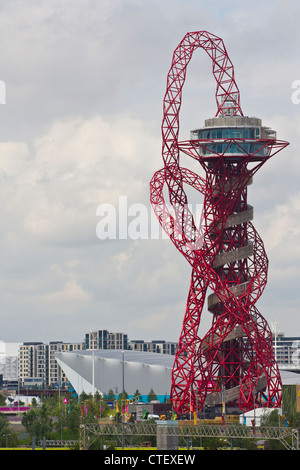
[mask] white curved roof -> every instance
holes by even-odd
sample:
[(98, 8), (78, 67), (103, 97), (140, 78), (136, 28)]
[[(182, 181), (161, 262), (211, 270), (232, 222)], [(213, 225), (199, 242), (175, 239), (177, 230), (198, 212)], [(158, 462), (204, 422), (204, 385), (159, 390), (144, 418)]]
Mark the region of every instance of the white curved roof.
[(96, 350), (88, 349), (90, 350), (76, 351), (76, 352), (83, 356), (92, 356), (93, 354), (97, 357), (105, 359), (110, 359), (124, 362), (123, 361), (123, 355), (124, 357), (124, 361), (127, 362), (141, 363), (151, 365), (157, 365), (167, 367), (172, 367), (174, 362), (175, 356), (171, 355), (156, 353), (147, 352), (143, 352), (128, 350), (104, 350), (94, 349)]
[(133, 395), (137, 389), (143, 395), (147, 395), (152, 388), (157, 395), (169, 395), (171, 386), (171, 371), (175, 356), (162, 354), (146, 352), (139, 352), (128, 350), (83, 350), (85, 351), (61, 352), (57, 352), (55, 356), (58, 363), (79, 395), (83, 392), (92, 393), (94, 389), (105, 395), (111, 388), (114, 392), (121, 393), (123, 389), (123, 381), (124, 383), (124, 389), (129, 395)]
[(299, 385), (300, 383), (300, 373), (297, 373), (291, 370), (292, 371), (286, 370), (282, 370), (279, 368), (280, 373), (283, 386), (284, 385)]

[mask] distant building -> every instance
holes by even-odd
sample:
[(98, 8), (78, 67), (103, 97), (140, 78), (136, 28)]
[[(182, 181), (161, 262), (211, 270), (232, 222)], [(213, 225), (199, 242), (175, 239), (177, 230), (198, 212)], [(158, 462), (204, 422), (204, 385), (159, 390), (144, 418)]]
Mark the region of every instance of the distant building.
[(128, 350), (128, 338), (127, 334), (121, 333), (113, 333), (106, 330), (98, 330), (94, 331), (91, 331), (85, 334), (85, 349), (108, 349), (110, 350), (115, 349)]
[(273, 334), (273, 347), (274, 355), (280, 368), (300, 369), (300, 337), (292, 336), (294, 337), (285, 337), (284, 333), (278, 333), (277, 335)]
[(0, 374), (2, 378), (2, 385), (8, 387), (9, 383), (16, 382), (18, 378), (18, 353), (19, 343), (6, 343), (0, 340)]
[(52, 387), (66, 382), (67, 378), (57, 363), (55, 356), (56, 351), (75, 351), (84, 349), (84, 343), (64, 343), (59, 341), (46, 344), (39, 342), (26, 342), (19, 346), (18, 376), (22, 386), (30, 388), (35, 386)]
[(128, 344), (128, 349), (131, 350), (143, 352), (150, 352), (163, 354), (174, 355), (176, 351), (178, 344), (177, 342), (167, 342), (163, 340), (154, 340), (150, 342), (146, 342), (143, 340), (131, 340)]

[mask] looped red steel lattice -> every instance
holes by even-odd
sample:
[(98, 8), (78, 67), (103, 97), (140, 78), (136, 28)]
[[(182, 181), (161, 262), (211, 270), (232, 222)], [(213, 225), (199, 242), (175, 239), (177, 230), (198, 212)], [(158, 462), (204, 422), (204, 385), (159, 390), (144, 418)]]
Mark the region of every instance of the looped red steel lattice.
[[(175, 50), (167, 81), (162, 126), (162, 153), (164, 167), (154, 174), (150, 184), (151, 202), (160, 223), (176, 247), (186, 258), (192, 268), (191, 280), (185, 313), (172, 373), (171, 401), (175, 412), (189, 412), (203, 409), (204, 405), (220, 405), (225, 402), (246, 411), (256, 406), (279, 407), (281, 400), (281, 379), (273, 353), (271, 331), (266, 321), (258, 311), (255, 305), (267, 282), (268, 261), (262, 241), (251, 222), (252, 209), (247, 202), (247, 186), (251, 183), (253, 174), (272, 156), (289, 144), (274, 138), (256, 138), (254, 147), (245, 145), (246, 139), (228, 138), (223, 140), (222, 151), (212, 150), (213, 139), (178, 142), (179, 128), (179, 114), (187, 67), (195, 50), (201, 47), (212, 59), (212, 71), (217, 83), (216, 91), (217, 117), (223, 118), (244, 117), (240, 105), (240, 94), (234, 78), (234, 69), (222, 40), (216, 36), (205, 31), (187, 33)], [(200, 226), (196, 227), (185, 190), (186, 185), (196, 189), (203, 200), (203, 210)], [(181, 152), (197, 160), (205, 171), (205, 178), (179, 165), (179, 157)], [(200, 319), (208, 292), (208, 307), (212, 316), (212, 326), (203, 336), (199, 336)], [(239, 149), (238, 156), (229, 158), (231, 145)], [(164, 187), (168, 191), (170, 205), (166, 204), (164, 197)]]

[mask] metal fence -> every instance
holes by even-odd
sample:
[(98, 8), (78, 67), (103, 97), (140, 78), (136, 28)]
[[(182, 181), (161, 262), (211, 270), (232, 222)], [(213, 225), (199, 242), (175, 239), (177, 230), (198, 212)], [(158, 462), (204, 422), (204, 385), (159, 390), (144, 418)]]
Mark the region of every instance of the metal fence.
[(171, 426), (168, 422), (160, 423), (146, 423), (140, 422), (138, 423), (111, 423), (82, 424), (80, 428), (80, 434), (79, 445), (81, 450), (88, 450), (89, 448), (98, 437), (108, 437), (112, 439), (120, 440), (124, 443), (126, 439), (131, 439), (135, 436), (156, 436), (158, 426), (165, 429), (165, 433), (169, 436), (174, 436), (186, 438), (195, 438), (206, 437), (225, 438), (230, 439), (239, 438), (262, 440), (279, 440), (287, 450), (299, 450), (299, 429), (295, 429), (287, 427), (250, 427), (242, 425), (235, 425), (231, 424), (223, 425), (206, 424), (186, 425), (174, 425), (174, 421)]
[(47, 447), (63, 447), (72, 448), (78, 444), (78, 440), (52, 440), (42, 439), (36, 444), (40, 447), (46, 448)]

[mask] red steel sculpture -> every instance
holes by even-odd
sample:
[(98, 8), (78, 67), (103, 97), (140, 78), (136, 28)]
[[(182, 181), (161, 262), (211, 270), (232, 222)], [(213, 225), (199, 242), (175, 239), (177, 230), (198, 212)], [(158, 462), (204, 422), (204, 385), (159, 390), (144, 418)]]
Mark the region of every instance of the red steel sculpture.
[[(172, 64), (168, 74), (162, 121), (162, 153), (164, 167), (155, 173), (150, 183), (151, 203), (161, 225), (178, 250), (184, 255), (192, 268), (190, 285), (185, 313), (172, 372), (171, 400), (175, 413), (202, 411), (204, 406), (234, 406), (244, 411), (263, 406), (270, 407), (279, 407), (281, 402), (281, 379), (273, 353), (272, 336), (268, 323), (259, 312), (255, 305), (262, 293), (267, 281), (268, 261), (262, 240), (252, 224), (253, 208), (247, 203), (247, 186), (251, 184), (254, 173), (272, 156), (288, 145), (287, 142), (277, 140), (275, 132), (263, 126), (258, 118), (244, 116), (240, 105), (240, 94), (235, 79), (233, 66), (229, 58), (222, 39), (206, 31), (187, 33), (174, 51)], [(211, 57), (213, 74), (217, 83), (216, 92), (217, 113), (215, 117), (205, 121), (205, 127), (192, 131), (190, 140), (179, 142), (179, 114), (187, 67), (194, 52), (199, 47)], [(189, 185), (200, 193), (203, 207), (200, 225), (196, 225), (185, 190)], [(204, 172), (204, 178), (189, 169), (180, 167), (180, 154), (191, 157), (199, 162)], [(207, 308), (211, 315), (211, 327), (203, 337), (199, 336), (200, 321), (206, 297)], [(169, 203), (164, 202), (164, 189), (169, 197)]]

